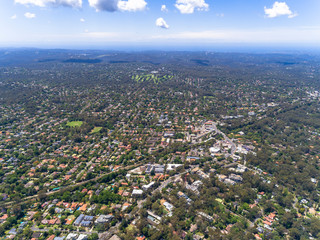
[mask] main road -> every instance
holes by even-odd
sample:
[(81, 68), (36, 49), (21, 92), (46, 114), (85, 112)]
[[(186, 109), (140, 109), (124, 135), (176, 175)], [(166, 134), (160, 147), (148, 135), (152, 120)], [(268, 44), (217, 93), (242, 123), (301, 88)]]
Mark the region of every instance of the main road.
[(233, 155), (234, 154), (236, 150), (236, 146), (234, 142), (224, 133), (217, 128), (216, 124), (213, 124), (213, 130), (219, 134), (221, 134), (224, 138), (224, 140), (228, 142), (231, 146), (231, 151), (230, 155)]

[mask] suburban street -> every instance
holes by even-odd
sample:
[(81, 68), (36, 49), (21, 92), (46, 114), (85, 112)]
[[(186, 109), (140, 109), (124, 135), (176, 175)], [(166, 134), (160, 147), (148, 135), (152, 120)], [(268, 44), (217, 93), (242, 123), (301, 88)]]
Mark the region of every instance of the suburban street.
[[(72, 185), (62, 187), (58, 190), (48, 192), (44, 193), (45, 196), (49, 196), (62, 191), (65, 190), (75, 187), (83, 185), (89, 182), (96, 181), (104, 177), (113, 173), (118, 172), (122, 170), (127, 170), (131, 168), (135, 168), (142, 165), (144, 163), (136, 163), (136, 164), (125, 167), (119, 168), (112, 172), (109, 172), (101, 175), (92, 179), (76, 183)], [(10, 206), (24, 203), (36, 198), (37, 198), (41, 195), (39, 194), (35, 194), (37, 195), (30, 196), (22, 199), (21, 201), (17, 202), (13, 201), (2, 203), (1, 202), (0, 206), (4, 206), (6, 207)]]

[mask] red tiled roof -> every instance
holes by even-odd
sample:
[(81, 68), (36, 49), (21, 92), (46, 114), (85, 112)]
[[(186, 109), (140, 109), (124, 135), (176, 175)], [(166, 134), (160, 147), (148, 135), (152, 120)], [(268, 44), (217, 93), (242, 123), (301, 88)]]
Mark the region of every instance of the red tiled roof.
[(55, 235), (52, 235), (48, 237), (47, 240), (53, 240), (55, 237)]

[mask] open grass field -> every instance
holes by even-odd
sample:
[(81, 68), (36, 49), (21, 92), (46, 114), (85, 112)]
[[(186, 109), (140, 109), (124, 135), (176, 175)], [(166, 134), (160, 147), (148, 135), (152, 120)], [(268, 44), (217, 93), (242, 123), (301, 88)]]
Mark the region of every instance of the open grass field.
[(158, 84), (162, 82), (173, 78), (173, 76), (169, 75), (165, 75), (161, 76), (153, 74), (146, 74), (144, 75), (136, 75), (132, 76), (132, 80), (134, 80), (138, 83), (149, 82), (154, 82), (154, 84)]
[(91, 133), (96, 133), (101, 132), (99, 131), (103, 128), (101, 127), (94, 127), (96, 128), (92, 129)]
[(68, 122), (67, 125), (67, 126), (72, 127), (79, 127), (84, 123), (81, 121), (70, 121), (72, 122)]

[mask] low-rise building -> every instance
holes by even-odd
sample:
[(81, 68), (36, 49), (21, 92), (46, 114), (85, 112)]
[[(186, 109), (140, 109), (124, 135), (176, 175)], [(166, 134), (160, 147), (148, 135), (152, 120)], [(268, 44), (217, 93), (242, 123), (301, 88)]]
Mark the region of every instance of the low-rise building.
[(133, 197), (138, 197), (142, 196), (143, 192), (143, 190), (137, 189), (133, 189), (132, 194)]
[(147, 220), (152, 224), (160, 224), (162, 218), (159, 216), (148, 210), (147, 212), (148, 214)]
[(79, 226), (83, 220), (85, 216), (84, 214), (80, 214), (76, 220), (74, 221), (74, 225), (77, 226)]
[(141, 186), (143, 187), (141, 188), (145, 191), (148, 191), (151, 187), (152, 189), (152, 186), (156, 183), (154, 182), (150, 182), (149, 184)]
[(232, 174), (229, 176), (230, 179), (236, 182), (242, 182), (243, 180), (243, 179), (240, 175)]
[(80, 234), (77, 240), (88, 240), (88, 236), (84, 234)]
[(180, 191), (177, 193), (179, 198), (183, 198), (182, 197), (186, 199), (186, 200), (189, 205), (192, 201), (187, 195)]
[(78, 234), (73, 233), (69, 233), (66, 238), (66, 240), (76, 240), (78, 238)]
[(164, 202), (163, 204), (167, 210), (168, 211), (168, 215), (171, 217), (172, 216), (172, 212), (174, 208), (174, 206), (168, 202)]
[(234, 185), (236, 184), (236, 182), (228, 178), (227, 177), (224, 181), (225, 184)]
[(101, 215), (96, 219), (95, 223), (98, 224), (103, 224), (111, 222), (114, 217), (112, 216), (114, 215)]
[(65, 238), (65, 236), (61, 236), (63, 237), (55, 237), (54, 240), (64, 240)]
[(203, 212), (198, 212), (198, 215), (202, 216), (202, 217), (211, 222), (215, 219), (214, 218), (207, 214)]

